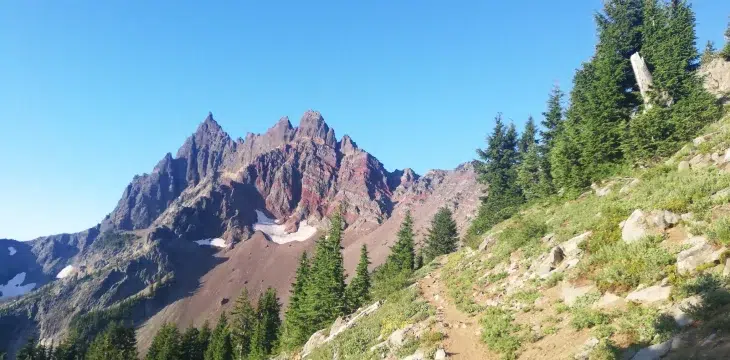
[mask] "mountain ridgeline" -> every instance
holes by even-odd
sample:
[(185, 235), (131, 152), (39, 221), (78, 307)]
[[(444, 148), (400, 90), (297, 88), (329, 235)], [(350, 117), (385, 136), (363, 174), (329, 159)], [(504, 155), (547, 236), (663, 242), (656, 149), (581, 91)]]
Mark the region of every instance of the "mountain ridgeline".
[[(370, 247), (373, 266), (384, 262), (396, 228), (406, 210), (413, 210), (415, 220), (424, 225), (442, 205), (451, 208), (462, 232), (478, 203), (472, 196), (480, 190), (471, 164), (465, 164), (452, 171), (434, 170), (421, 177), (410, 169), (387, 171), (381, 162), (361, 148), (347, 135), (338, 140), (319, 112), (307, 111), (296, 128), (284, 117), (264, 134), (249, 134), (243, 139), (233, 140), (209, 114), (175, 154), (166, 154), (150, 173), (136, 176), (125, 189), (115, 209), (93, 228), (77, 233), (48, 236), (25, 242), (0, 239), (0, 247), (13, 250), (0, 253), (0, 285), (9, 284), (0, 295), (0, 348), (14, 354), (31, 336), (46, 343), (66, 338), (70, 329), (86, 338), (102, 332), (107, 324), (118, 321), (135, 326), (145, 335), (138, 346), (145, 351), (157, 330), (169, 322), (201, 324), (214, 321), (231, 306), (228, 300), (237, 296), (243, 286), (249, 288), (253, 296), (264, 293), (271, 286), (286, 305), (300, 253), (312, 250), (316, 233), (329, 227), (328, 217), (339, 208), (346, 228), (343, 244), (347, 271), (354, 271), (362, 245)], [(228, 249), (214, 252), (215, 247)]]

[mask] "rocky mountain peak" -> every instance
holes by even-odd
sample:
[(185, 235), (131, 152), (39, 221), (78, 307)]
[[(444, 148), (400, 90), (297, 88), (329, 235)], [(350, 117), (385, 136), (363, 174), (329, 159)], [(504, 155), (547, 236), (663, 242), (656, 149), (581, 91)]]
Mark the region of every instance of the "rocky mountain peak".
[(339, 144), (340, 150), (344, 155), (348, 155), (352, 154), (359, 149), (357, 145), (351, 138), (349, 135), (344, 135), (340, 141)]
[(322, 116), (318, 111), (308, 110), (303, 115), (300, 121), (296, 136), (299, 138), (310, 138), (316, 141), (322, 141), (326, 144), (333, 147), (336, 145), (336, 142), (334, 130), (329, 127)]

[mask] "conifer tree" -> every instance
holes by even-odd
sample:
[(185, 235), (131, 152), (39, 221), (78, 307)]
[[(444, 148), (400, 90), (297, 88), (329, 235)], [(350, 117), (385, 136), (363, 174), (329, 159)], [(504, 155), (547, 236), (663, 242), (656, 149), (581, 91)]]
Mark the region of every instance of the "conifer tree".
[(179, 331), (175, 325), (169, 323), (163, 325), (158, 331), (153, 339), (147, 354), (146, 360), (189, 360), (183, 357), (183, 349), (181, 335)]
[(279, 316), (280, 309), (280, 305), (277, 298), (276, 291), (272, 288), (268, 288), (265, 293), (261, 294), (258, 300), (257, 307), (257, 319), (256, 326), (251, 338), (251, 351), (248, 358), (251, 360), (257, 360), (266, 359), (271, 353), (276, 346), (278, 342), (279, 329), (281, 324)]
[(287, 309), (283, 327), (283, 331), (281, 344), (283, 349), (290, 350), (305, 343), (308, 336), (308, 329), (311, 327), (308, 320), (305, 306), (306, 300), (306, 284), (309, 274), (310, 266), (308, 257), (306, 252), (303, 252), (299, 262), (294, 283), (292, 285), (289, 306)]
[(189, 326), (186, 330), (182, 335), (181, 340), (181, 347), (182, 359), (189, 360), (203, 360), (205, 352), (205, 343), (201, 337), (201, 333), (195, 326)]
[(524, 201), (520, 189), (516, 182), (519, 157), (517, 149), (517, 133), (513, 124), (506, 128), (502, 122), (501, 113), (495, 117), (495, 126), (493, 132), (487, 139), (487, 149), (477, 149), (477, 153), (480, 159), (475, 163), (479, 182), (488, 186), (488, 196), (484, 197), (479, 210), (478, 219), (473, 225), (473, 229), (477, 234), (481, 234), (496, 224), (512, 215)]
[(520, 138), (518, 146), (518, 151), (521, 157), (522, 156), (527, 153), (530, 147), (538, 144), (537, 137), (537, 131), (533, 117), (530, 115), (525, 125), (525, 128)]
[(543, 129), (541, 133), (543, 152), (543, 156), (547, 155), (554, 145), (554, 141), (561, 130), (563, 121), (563, 106), (562, 104), (564, 95), (559, 86), (555, 85), (551, 91), (547, 103), (547, 110), (542, 114), (544, 118), (542, 122)]
[(200, 330), (198, 338), (198, 343), (199, 349), (195, 350), (202, 352), (203, 359), (205, 357), (205, 353), (209, 346), (212, 335), (212, 330), (211, 332), (210, 324), (208, 320), (206, 320)]
[(305, 302), (307, 321), (309, 325), (309, 334), (328, 325), (339, 316), (344, 314), (345, 308), (345, 299), (344, 295), (345, 285), (345, 276), (341, 248), (343, 221), (341, 213), (338, 209), (330, 219), (331, 226), (327, 237), (317, 241), (315, 251), (310, 270), (310, 277), (305, 286), (307, 300)]
[(226, 316), (222, 313), (217, 324), (210, 337), (210, 340), (204, 356), (205, 360), (233, 360), (233, 351), (230, 333), (228, 327), (228, 321)]
[(117, 323), (111, 323), (104, 332), (98, 335), (90, 345), (86, 357), (87, 360), (130, 360), (137, 359), (136, 342), (134, 329), (125, 327)]
[(251, 338), (256, 326), (256, 312), (251, 303), (248, 290), (244, 287), (241, 293), (237, 298), (231, 313), (231, 323), (230, 330), (231, 340), (237, 359), (243, 359), (248, 355), (251, 349)]
[(360, 259), (355, 272), (355, 275), (347, 287), (346, 292), (346, 296), (348, 313), (352, 313), (369, 301), (370, 301), (370, 291), (371, 281), (368, 269), (370, 262), (366, 245), (363, 244), (361, 248)]
[(391, 249), (391, 253), (389, 257), (388, 261), (391, 262), (398, 271), (412, 272), (414, 268), (415, 249), (413, 225), (413, 220), (410, 211), (407, 211), (403, 221), (397, 234), (397, 240)]
[(714, 45), (714, 43), (710, 40), (707, 41), (707, 42), (704, 50), (701, 57), (701, 64), (707, 64), (713, 60), (717, 55), (717, 50)]
[(541, 159), (537, 145), (532, 145), (524, 155), (522, 161), (517, 170), (517, 183), (521, 189), (526, 201), (532, 201), (549, 195), (552, 191), (552, 181), (545, 167), (546, 162)]
[(22, 348), (20, 349), (16, 355), (17, 360), (35, 360), (37, 355), (37, 343), (35, 338), (31, 337), (26, 342)]
[[(431, 224), (426, 239), (426, 245), (424, 250), (425, 254), (425, 258), (427, 262), (432, 261), (435, 257), (456, 251), (458, 246), (458, 235), (456, 223), (453, 219), (453, 214), (447, 207), (441, 207), (431, 220)], [(530, 148), (536, 148), (533, 143)]]

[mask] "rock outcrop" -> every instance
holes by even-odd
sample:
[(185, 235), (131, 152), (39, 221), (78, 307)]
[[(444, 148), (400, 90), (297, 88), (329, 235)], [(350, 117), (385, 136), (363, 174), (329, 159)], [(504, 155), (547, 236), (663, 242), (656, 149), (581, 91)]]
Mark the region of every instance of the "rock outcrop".
[(717, 57), (708, 63), (702, 65), (698, 72), (700, 76), (704, 78), (704, 82), (703, 82), (705, 89), (719, 98), (726, 101), (730, 100), (730, 62), (720, 57)]

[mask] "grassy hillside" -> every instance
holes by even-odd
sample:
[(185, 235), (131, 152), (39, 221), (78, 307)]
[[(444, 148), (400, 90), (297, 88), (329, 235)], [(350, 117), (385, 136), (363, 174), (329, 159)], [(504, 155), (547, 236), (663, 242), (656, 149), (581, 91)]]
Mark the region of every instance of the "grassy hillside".
[[(401, 358), (409, 354), (433, 356), (436, 348), (445, 347), (448, 353), (454, 349), (448, 338), (456, 335), (453, 324), (439, 316), (444, 307), (453, 306), (473, 321), (478, 338), (488, 349), (483, 358), (562, 358), (619, 359), (647, 355), (681, 359), (700, 355), (711, 358), (726, 356), (730, 351), (725, 344), (730, 335), (730, 283), (727, 277), (726, 261), (730, 250), (730, 162), (730, 116), (725, 116), (669, 159), (650, 167), (624, 170), (577, 197), (568, 199), (557, 196), (525, 206), (518, 214), (496, 225), (486, 234), (454, 254), (437, 259), (414, 278), (419, 284), (387, 301), (375, 314), (343, 333), (325, 347), (313, 353), (313, 358), (330, 358), (335, 351), (343, 358), (352, 358), (350, 354), (365, 352), (374, 357)], [(372, 346), (388, 338), (395, 329), (418, 323), (424, 328), (403, 345), (369, 351)], [(437, 278), (443, 284), (433, 301), (424, 295), (424, 279)], [(632, 237), (631, 228), (637, 209), (645, 215), (639, 223), (644, 232)], [(670, 220), (657, 228), (651, 221), (657, 217)], [(421, 308), (424, 298), (433, 304)]]

